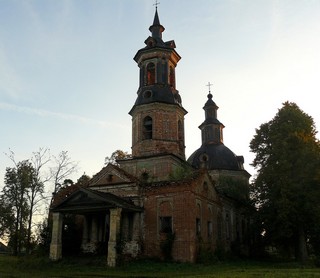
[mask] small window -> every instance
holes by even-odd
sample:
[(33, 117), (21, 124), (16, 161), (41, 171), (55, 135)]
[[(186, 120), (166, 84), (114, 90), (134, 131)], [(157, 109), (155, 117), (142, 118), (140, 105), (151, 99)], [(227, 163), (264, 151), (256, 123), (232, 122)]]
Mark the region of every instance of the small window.
[(151, 139), (152, 139), (152, 118), (148, 116), (144, 118), (143, 125), (143, 138), (144, 140)]
[(231, 238), (231, 221), (229, 215), (229, 213), (226, 213), (226, 238), (229, 239)]
[(223, 239), (222, 238), (222, 221), (221, 216), (218, 216), (217, 223), (217, 229), (218, 235), (217, 235), (219, 240)]
[(196, 235), (199, 236), (201, 235), (201, 223), (200, 218), (196, 218)]
[(205, 154), (203, 154), (199, 157), (201, 162), (207, 162), (209, 159), (208, 155), (204, 153)]
[(169, 234), (172, 233), (172, 217), (171, 217), (165, 216), (167, 217), (161, 217), (159, 218), (160, 224), (160, 233), (165, 233)]
[(152, 94), (152, 92), (150, 91), (145, 91), (143, 94), (143, 98), (150, 98)]
[(149, 63), (147, 66), (147, 85), (151, 85), (155, 84), (155, 64), (153, 63)]
[(178, 139), (179, 141), (183, 140), (183, 128), (181, 120), (178, 120)]
[(210, 239), (212, 237), (213, 233), (213, 229), (212, 222), (210, 221), (208, 221), (207, 225), (208, 239)]
[(208, 183), (205, 181), (204, 180), (203, 186), (204, 190), (206, 190), (207, 192), (208, 188)]
[(170, 74), (169, 76), (170, 86), (175, 87), (175, 74), (174, 69), (171, 65), (170, 67)]

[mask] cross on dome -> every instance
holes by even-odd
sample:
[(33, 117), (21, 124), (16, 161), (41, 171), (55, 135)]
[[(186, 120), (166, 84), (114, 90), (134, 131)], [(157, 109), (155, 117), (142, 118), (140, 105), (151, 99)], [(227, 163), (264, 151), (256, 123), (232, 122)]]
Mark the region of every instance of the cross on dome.
[(211, 99), (212, 99), (211, 88), (211, 87), (213, 84), (209, 82), (207, 83), (209, 84), (205, 85), (209, 87), (209, 91), (208, 98)]
[(156, 7), (157, 10), (158, 3), (159, 4), (161, 3), (156, 0), (154, 4), (152, 5)]

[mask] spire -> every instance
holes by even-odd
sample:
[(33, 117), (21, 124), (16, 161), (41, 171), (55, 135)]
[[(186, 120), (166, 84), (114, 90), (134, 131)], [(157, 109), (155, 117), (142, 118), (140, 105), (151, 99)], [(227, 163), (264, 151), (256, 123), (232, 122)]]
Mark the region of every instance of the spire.
[(209, 94), (207, 96), (208, 99), (205, 104), (203, 108), (205, 112), (205, 120), (199, 127), (202, 131), (202, 140), (203, 144), (209, 144), (213, 143), (216, 144), (223, 143), (223, 137), (222, 130), (224, 126), (217, 118), (217, 111), (219, 107), (216, 104), (213, 100), (212, 101), (213, 95), (211, 94), (211, 90), (210, 88), (212, 84), (208, 83), (209, 90)]
[[(154, 18), (153, 25), (150, 26), (149, 29), (152, 34), (152, 37), (156, 39), (158, 38), (162, 39), (162, 33), (165, 29), (160, 23), (160, 22), (157, 10), (157, 5), (156, 7), (155, 14)], [(159, 4), (157, 1), (156, 4)]]

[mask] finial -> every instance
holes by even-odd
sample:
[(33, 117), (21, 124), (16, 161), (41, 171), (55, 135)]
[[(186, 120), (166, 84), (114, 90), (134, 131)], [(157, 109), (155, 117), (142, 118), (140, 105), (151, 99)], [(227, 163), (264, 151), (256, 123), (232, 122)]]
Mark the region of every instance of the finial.
[(161, 3), (156, 0), (154, 4), (152, 5), (156, 7), (157, 10), (158, 3), (159, 4)]
[(208, 98), (212, 99), (211, 88), (211, 87), (213, 84), (212, 85), (209, 81), (208, 83), (209, 84), (205, 85), (209, 87), (209, 91)]

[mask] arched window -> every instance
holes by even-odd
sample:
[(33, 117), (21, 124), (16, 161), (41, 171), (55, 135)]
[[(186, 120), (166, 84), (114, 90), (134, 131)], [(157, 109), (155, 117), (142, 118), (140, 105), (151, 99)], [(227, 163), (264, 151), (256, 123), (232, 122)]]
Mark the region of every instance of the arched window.
[(175, 74), (174, 69), (171, 65), (170, 67), (169, 76), (169, 81), (171, 86), (174, 87), (175, 87)]
[(144, 118), (143, 123), (143, 139), (145, 139), (143, 140), (152, 139), (152, 118), (148, 116)]
[(179, 141), (183, 140), (183, 128), (181, 120), (178, 120), (178, 139)]
[(151, 85), (155, 84), (155, 64), (153, 63), (149, 63), (147, 66), (147, 85)]

